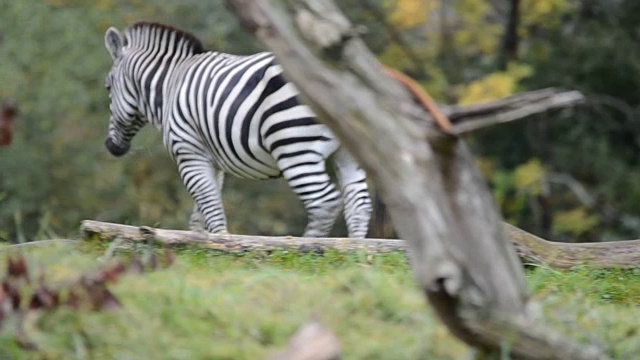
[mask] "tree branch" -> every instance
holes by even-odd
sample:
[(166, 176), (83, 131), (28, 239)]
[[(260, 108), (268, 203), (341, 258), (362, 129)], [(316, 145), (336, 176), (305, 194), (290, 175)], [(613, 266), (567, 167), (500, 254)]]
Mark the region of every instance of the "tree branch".
[(454, 124), (453, 132), (457, 134), (462, 134), (474, 131), (491, 126), (509, 122), (526, 118), (532, 115), (558, 109), (575, 106), (584, 103), (585, 98), (580, 92), (574, 91), (567, 91), (565, 92), (552, 88), (527, 92), (514, 95), (506, 98), (477, 105), (461, 106), (453, 106), (445, 108), (444, 112)]

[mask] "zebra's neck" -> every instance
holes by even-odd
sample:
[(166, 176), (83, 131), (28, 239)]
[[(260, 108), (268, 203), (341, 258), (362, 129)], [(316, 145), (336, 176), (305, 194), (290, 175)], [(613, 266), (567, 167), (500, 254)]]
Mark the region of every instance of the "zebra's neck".
[(177, 65), (184, 57), (158, 55), (151, 53), (147, 54), (142, 54), (137, 61), (139, 65), (133, 69), (133, 78), (138, 94), (138, 107), (143, 116), (153, 125), (160, 130), (163, 119), (163, 108), (169, 89), (169, 83)]
[(163, 106), (169, 89), (171, 78), (178, 64), (184, 60), (196, 54), (204, 52), (202, 45), (198, 39), (192, 35), (177, 29), (162, 24), (141, 22), (130, 26), (125, 33), (126, 47), (125, 51), (130, 54), (128, 67), (132, 73), (132, 77), (138, 94), (139, 110), (148, 121), (157, 128), (161, 129), (163, 118)]

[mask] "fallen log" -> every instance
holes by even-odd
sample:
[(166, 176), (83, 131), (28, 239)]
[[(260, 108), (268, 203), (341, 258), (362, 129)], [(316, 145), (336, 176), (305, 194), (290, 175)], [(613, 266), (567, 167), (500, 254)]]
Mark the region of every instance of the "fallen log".
[(286, 236), (278, 237), (245, 235), (227, 234), (216, 234), (200, 231), (173, 230), (134, 226), (88, 220), (84, 220), (81, 225), (81, 236), (86, 240), (96, 239), (107, 241), (121, 239), (132, 242), (142, 242), (150, 240), (167, 246), (186, 245), (228, 252), (289, 250), (293, 251), (321, 253), (327, 250), (348, 251), (361, 251), (373, 253), (405, 252), (405, 242), (401, 240), (375, 239), (327, 238), (306, 238)]
[[(203, 232), (150, 228), (102, 222), (91, 220), (84, 220), (81, 226), (81, 235), (86, 240), (97, 239), (101, 241), (109, 241), (120, 239), (131, 242), (142, 242), (151, 240), (167, 246), (185, 245), (230, 252), (288, 250), (306, 253), (311, 252), (321, 254), (328, 250), (345, 252), (358, 251), (374, 254), (406, 251), (405, 241), (396, 239), (311, 238), (293, 237), (289, 236), (281, 237), (223, 234), (215, 234)], [(576, 266), (585, 265), (595, 268), (633, 268), (640, 267), (640, 240), (593, 243), (563, 243), (548, 241), (504, 222), (505, 233), (515, 246), (518, 255), (525, 264), (546, 266), (559, 269), (569, 269)]]
[(577, 266), (584, 265), (594, 268), (618, 268), (627, 269), (640, 267), (640, 240), (612, 241), (592, 243), (565, 243), (548, 241), (509, 224), (505, 223), (505, 230), (508, 236), (515, 246), (518, 254), (523, 262), (538, 265), (544, 265), (552, 268), (567, 269)]

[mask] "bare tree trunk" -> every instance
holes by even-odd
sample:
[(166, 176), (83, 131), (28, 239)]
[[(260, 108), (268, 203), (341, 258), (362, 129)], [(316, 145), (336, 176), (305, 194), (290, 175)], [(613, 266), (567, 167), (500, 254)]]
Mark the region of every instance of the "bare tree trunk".
[(491, 195), (474, 164), (473, 158), (462, 140), (436, 129), (427, 114), (411, 103), (411, 96), (402, 86), (387, 76), (380, 65), (357, 36), (357, 32), (331, 0), (272, 1), (264, 0), (226, 0), (229, 7), (239, 18), (242, 24), (279, 58), (288, 79), (295, 83), (307, 102), (359, 160), (381, 191), (400, 236), (407, 240), (412, 264), (418, 282), (438, 315), (454, 334), (469, 344), (491, 352), (504, 350), (519, 358), (536, 359), (607, 359), (597, 348), (583, 346), (534, 324), (527, 310), (529, 298), (522, 270), (514, 248), (508, 242)]
[(388, 213), (387, 207), (382, 200), (379, 195), (375, 195), (373, 199), (373, 209), (371, 222), (371, 226), (369, 232), (370, 236), (374, 238), (394, 238), (396, 235)]
[(509, 0), (509, 12), (503, 36), (502, 53), (500, 56), (500, 62), (499, 66), (500, 70), (506, 70), (507, 66), (510, 61), (517, 60), (519, 44), (519, 36), (518, 31), (520, 20), (520, 0)]

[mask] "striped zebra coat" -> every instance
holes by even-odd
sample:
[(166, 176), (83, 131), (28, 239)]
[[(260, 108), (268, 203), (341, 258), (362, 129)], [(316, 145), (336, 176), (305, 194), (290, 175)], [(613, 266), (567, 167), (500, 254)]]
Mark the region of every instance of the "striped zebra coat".
[[(226, 221), (221, 196), (224, 173), (250, 179), (265, 179), (283, 176), (303, 203), (309, 218), (304, 236), (319, 237), (328, 235), (339, 212), (343, 208), (349, 236), (361, 238), (367, 234), (371, 208), (365, 173), (326, 126), (317, 122), (310, 108), (299, 102), (296, 88), (283, 78), (281, 69), (270, 52), (246, 56), (237, 56), (204, 50), (199, 40), (191, 34), (172, 27), (155, 23), (141, 22), (128, 27), (122, 36), (115, 28), (108, 29), (105, 35), (105, 45), (113, 59), (113, 65), (105, 80), (111, 100), (108, 136), (105, 144), (111, 155), (122, 156), (129, 150), (132, 137), (148, 122), (162, 132), (164, 144), (176, 162), (180, 176), (195, 202), (191, 223), (193, 228), (201, 220), (209, 232), (226, 232)], [(333, 183), (326, 170), (327, 160), (333, 162), (341, 192)]]

